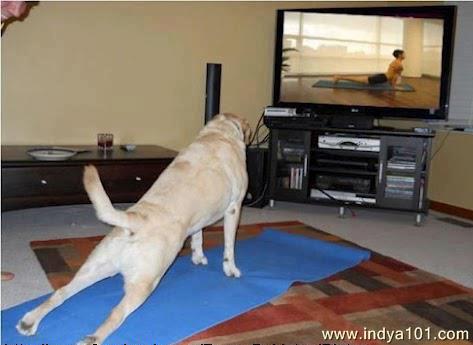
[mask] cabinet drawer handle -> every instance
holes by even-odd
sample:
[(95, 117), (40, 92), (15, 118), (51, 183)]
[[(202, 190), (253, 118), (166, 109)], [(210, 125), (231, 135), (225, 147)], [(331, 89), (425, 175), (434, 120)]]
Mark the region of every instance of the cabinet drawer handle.
[(47, 185), (48, 182), (45, 180), (43, 179), (40, 181), (42, 185)]
[(379, 184), (381, 184), (383, 175), (383, 162), (380, 162), (379, 167), (379, 173), (378, 178)]
[(136, 181), (140, 181), (143, 179), (141, 177), (137, 176), (135, 178)]
[(305, 177), (307, 176), (308, 164), (308, 156), (309, 155), (305, 154), (304, 161), (303, 176)]

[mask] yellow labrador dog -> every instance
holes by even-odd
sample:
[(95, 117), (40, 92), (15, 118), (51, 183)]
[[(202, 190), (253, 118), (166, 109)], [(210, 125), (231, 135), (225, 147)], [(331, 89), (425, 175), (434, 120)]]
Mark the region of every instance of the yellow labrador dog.
[(99, 344), (123, 323), (127, 316), (140, 306), (155, 288), (181, 249), (187, 236), (191, 236), (192, 259), (193, 264), (207, 265), (207, 261), (202, 248), (202, 228), (224, 218), (224, 243), (223, 272), (230, 277), (240, 277), (241, 273), (235, 264), (234, 253), (234, 243), (243, 198), (246, 192), (248, 181), (246, 166), (245, 143), (250, 135), (250, 128), (246, 120), (231, 114), (222, 114), (217, 116), (203, 128), (194, 142), (180, 153), (137, 203), (125, 211), (115, 209), (104, 190), (95, 166), (86, 166), (84, 173), (84, 186), (100, 220), (114, 226), (113, 230), (99, 243), (70, 283), (54, 292), (49, 299), (35, 309), (25, 314), (18, 324), (17, 329), (22, 335), (34, 335), (42, 319), (51, 311), (79, 291), (105, 278), (121, 273), (124, 278), (124, 297), (98, 329), (78, 343), (82, 345)]

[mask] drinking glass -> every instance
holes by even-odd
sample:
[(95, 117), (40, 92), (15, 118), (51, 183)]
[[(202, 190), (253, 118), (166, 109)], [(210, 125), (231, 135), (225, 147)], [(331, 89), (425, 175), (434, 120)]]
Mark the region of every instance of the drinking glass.
[(113, 134), (109, 133), (101, 133), (97, 134), (97, 143), (99, 150), (108, 151), (113, 149)]

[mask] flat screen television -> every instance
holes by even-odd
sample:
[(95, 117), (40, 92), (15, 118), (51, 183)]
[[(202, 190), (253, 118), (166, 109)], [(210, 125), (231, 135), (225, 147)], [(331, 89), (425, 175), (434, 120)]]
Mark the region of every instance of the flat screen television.
[(414, 118), (443, 120), (448, 117), (449, 96), (454, 40), (456, 6), (422, 6), (412, 7), (335, 8), (329, 9), (286, 9), (277, 11), (277, 30), (275, 50), (273, 106), (294, 107), (300, 110), (308, 109), (317, 114), (360, 114), (378, 117)]

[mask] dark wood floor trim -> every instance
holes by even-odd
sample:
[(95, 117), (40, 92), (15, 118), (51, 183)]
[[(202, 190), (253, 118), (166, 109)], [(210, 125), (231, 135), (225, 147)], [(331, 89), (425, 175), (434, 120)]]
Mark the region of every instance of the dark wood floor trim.
[(451, 215), (464, 218), (466, 219), (473, 220), (473, 210), (463, 208), (443, 203), (435, 201), (431, 201), (430, 204), (430, 208), (433, 210), (437, 211)]

